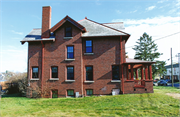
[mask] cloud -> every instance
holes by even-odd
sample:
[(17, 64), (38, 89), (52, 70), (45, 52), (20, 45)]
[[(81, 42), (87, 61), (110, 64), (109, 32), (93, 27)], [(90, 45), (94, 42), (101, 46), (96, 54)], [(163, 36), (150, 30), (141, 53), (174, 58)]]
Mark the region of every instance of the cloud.
[(151, 6), (145, 9), (148, 11), (152, 10), (157, 6)]
[(112, 22), (124, 22), (126, 26), (127, 25), (139, 25), (143, 24), (154, 25), (159, 25), (163, 24), (176, 22), (180, 22), (180, 17), (173, 17), (169, 16), (165, 17), (164, 16), (161, 16), (152, 18), (140, 19), (113, 19)]
[(11, 30), (12, 33), (20, 35), (23, 35), (23, 32), (17, 32), (13, 30)]
[(161, 0), (156, 3), (163, 3), (169, 0)]
[[(135, 52), (132, 48), (136, 43), (137, 39), (141, 38), (139, 37), (145, 32), (152, 37), (153, 40), (158, 39), (160, 39), (155, 41), (155, 42), (158, 46), (158, 52), (163, 53), (158, 60), (166, 60), (170, 58), (170, 49), (172, 46), (173, 52), (173, 56), (175, 56), (178, 52), (179, 54), (180, 47), (179, 45), (180, 41), (179, 36), (180, 38), (180, 17), (167, 17), (161, 16), (159, 17), (150, 18), (144, 19), (133, 19), (117, 20), (120, 21), (124, 21), (125, 24), (129, 24), (126, 26), (125, 27), (125, 32), (130, 34), (131, 35), (126, 44), (126, 52), (128, 52), (128, 56), (131, 58), (134, 58)], [(169, 64), (168, 60), (167, 63), (168, 64)], [(113, 22), (115, 21), (114, 19)], [(167, 36), (170, 35), (172, 36)], [(161, 38), (162, 37), (164, 38)]]
[(132, 11), (128, 13), (134, 13), (138, 11), (136, 10)]
[(122, 12), (120, 10), (116, 10), (116, 13), (121, 14)]

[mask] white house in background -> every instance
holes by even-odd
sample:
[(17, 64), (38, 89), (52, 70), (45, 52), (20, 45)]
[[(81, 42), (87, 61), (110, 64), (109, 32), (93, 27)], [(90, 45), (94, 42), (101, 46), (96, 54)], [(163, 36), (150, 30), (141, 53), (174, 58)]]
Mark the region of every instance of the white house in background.
[[(178, 64), (173, 64), (173, 76), (174, 80), (179, 80), (179, 64), (177, 63)], [(167, 65), (166, 67), (165, 65), (167, 72), (164, 76), (164, 79), (171, 79), (171, 65)]]

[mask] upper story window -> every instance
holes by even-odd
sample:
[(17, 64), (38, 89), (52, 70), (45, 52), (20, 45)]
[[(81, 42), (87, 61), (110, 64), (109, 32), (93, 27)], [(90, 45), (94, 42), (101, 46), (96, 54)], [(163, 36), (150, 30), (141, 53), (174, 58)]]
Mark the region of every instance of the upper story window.
[(86, 81), (92, 81), (93, 79), (93, 67), (91, 66), (86, 66)]
[(74, 57), (74, 46), (67, 46), (67, 58), (69, 59), (73, 59)]
[(72, 65), (71, 67), (67, 67), (67, 80), (74, 80), (74, 67)]
[(32, 78), (39, 78), (39, 71), (38, 67), (32, 67)]
[(119, 73), (119, 65), (113, 65), (112, 68), (112, 80), (120, 80)]
[(86, 53), (92, 53), (93, 52), (92, 47), (92, 40), (86, 40)]
[(65, 30), (65, 37), (72, 37), (72, 27), (66, 27)]
[(58, 67), (51, 67), (51, 78), (58, 78)]

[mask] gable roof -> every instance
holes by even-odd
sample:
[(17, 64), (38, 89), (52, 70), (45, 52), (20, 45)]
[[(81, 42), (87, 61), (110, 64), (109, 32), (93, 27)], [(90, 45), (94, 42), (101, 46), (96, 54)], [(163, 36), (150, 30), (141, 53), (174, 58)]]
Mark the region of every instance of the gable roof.
[(110, 27), (118, 30), (124, 30), (125, 28), (123, 22), (116, 22), (112, 23), (102, 23), (102, 24)]
[(78, 22), (80, 23), (80, 24), (86, 28), (86, 32), (82, 34), (82, 37), (88, 37), (103, 36), (130, 36), (130, 35), (124, 32), (114, 28), (111, 27), (113, 26), (110, 27), (106, 24), (101, 24), (94, 21), (90, 20), (86, 18)]
[(71, 23), (82, 31), (84, 31), (82, 32), (86, 31), (85, 27), (82, 26), (82, 25), (75, 21), (67, 15), (67, 16), (60, 21), (49, 30), (52, 32), (54, 32), (55, 31), (67, 21)]

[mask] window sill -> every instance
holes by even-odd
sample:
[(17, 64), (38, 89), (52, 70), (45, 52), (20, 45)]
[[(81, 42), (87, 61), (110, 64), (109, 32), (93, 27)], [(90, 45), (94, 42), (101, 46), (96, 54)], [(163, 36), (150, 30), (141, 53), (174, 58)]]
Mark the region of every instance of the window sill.
[(64, 37), (64, 39), (68, 39), (66, 40), (71, 39), (74, 37)]
[(29, 80), (34, 81), (39, 80), (39, 78), (32, 78)]
[(84, 53), (84, 55), (94, 55), (94, 53)]
[(121, 82), (121, 80), (111, 80), (111, 82)]
[(84, 83), (94, 83), (94, 81), (84, 81)]
[(51, 78), (48, 80), (59, 80), (59, 78)]
[(76, 59), (65, 59), (65, 61), (74, 61)]
[(65, 82), (75, 82), (75, 80), (65, 80)]

